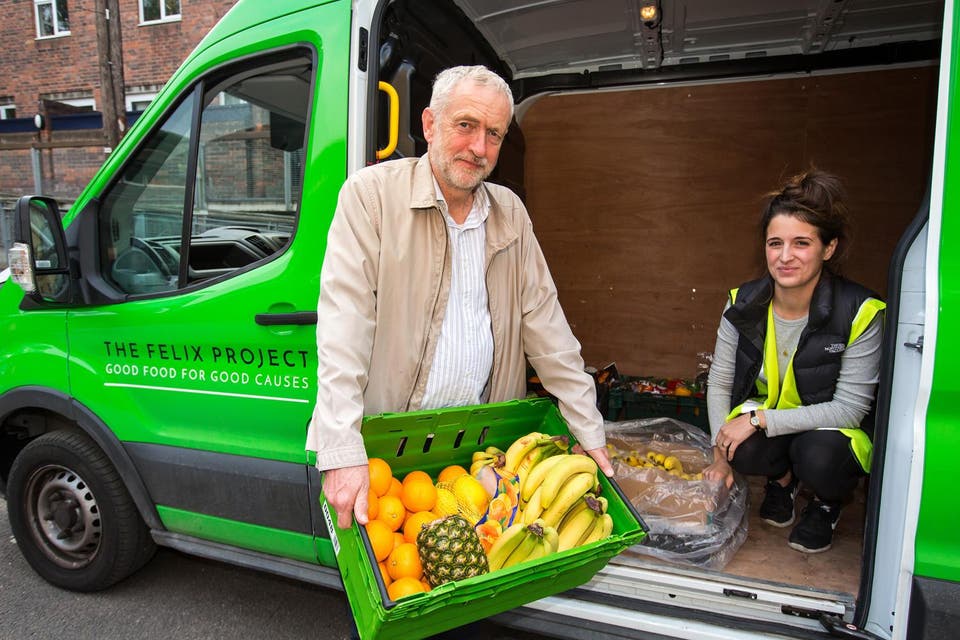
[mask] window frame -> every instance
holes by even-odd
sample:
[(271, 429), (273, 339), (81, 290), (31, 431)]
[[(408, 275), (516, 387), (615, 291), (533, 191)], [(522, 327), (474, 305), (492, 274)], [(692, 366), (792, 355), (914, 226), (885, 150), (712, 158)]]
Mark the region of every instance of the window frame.
[[(66, 3), (69, 0), (34, 0), (33, 4), (35, 21), (36, 39), (48, 39), (62, 37), (72, 35), (68, 24), (66, 29), (60, 29), (58, 12), (57, 10), (59, 3), (63, 3), (69, 15), (69, 9)], [(43, 34), (41, 29), (40, 8), (43, 4), (52, 6), (53, 30), (53, 34)]]
[(91, 97), (70, 98), (58, 99), (57, 102), (79, 108), (88, 109), (92, 112), (97, 111), (95, 98), (91, 96)]
[(178, 14), (167, 14), (166, 4), (164, 0), (159, 0), (160, 18), (156, 19), (146, 19), (144, 16), (144, 0), (138, 0), (139, 25), (150, 25), (178, 21), (182, 20), (182, 0), (177, 0), (180, 5)]
[[(295, 206), (289, 241), (279, 250), (267, 257), (221, 275), (191, 282), (186, 278), (189, 259), (196, 187), (200, 130), (208, 92), (242, 75), (256, 75), (276, 66), (286, 66), (299, 57), (311, 65), (310, 87), (307, 92), (306, 117), (303, 145), (308, 145), (314, 101), (314, 88), (319, 70), (320, 60), (316, 49), (312, 44), (300, 42), (281, 47), (257, 52), (230, 61), (209, 71), (184, 88), (177, 99), (166, 106), (151, 130), (128, 155), (96, 199), (95, 210), (87, 219), (90, 229), (89, 234), (96, 238), (97, 248), (89, 265), (91, 277), (87, 279), (92, 286), (84, 303), (92, 304), (111, 303), (174, 296), (209, 286), (260, 267), (265, 263), (274, 260), (287, 251), (298, 228), (303, 196), (301, 192)], [(101, 207), (121, 181), (129, 164), (137, 159), (157, 129), (186, 101), (194, 100), (190, 131), (190, 149), (186, 176), (183, 224), (180, 240), (180, 255), (185, 256), (177, 286), (168, 290), (138, 293), (126, 292), (105, 275), (106, 253), (110, 245), (109, 230), (103, 223)], [(306, 168), (305, 164), (301, 169), (300, 181)]]
[(16, 104), (11, 102), (0, 103), (0, 120), (12, 119), (16, 118)]

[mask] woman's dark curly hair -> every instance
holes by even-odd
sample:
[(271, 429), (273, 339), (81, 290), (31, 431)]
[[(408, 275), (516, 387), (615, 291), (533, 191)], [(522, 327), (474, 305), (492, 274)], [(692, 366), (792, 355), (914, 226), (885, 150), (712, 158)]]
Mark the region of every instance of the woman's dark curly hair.
[(824, 266), (836, 274), (845, 259), (849, 243), (849, 224), (847, 207), (844, 202), (846, 194), (839, 177), (815, 168), (789, 178), (780, 189), (766, 195), (760, 223), (762, 242), (766, 242), (767, 229), (772, 219), (778, 215), (787, 215), (795, 217), (817, 228), (819, 237), (825, 245), (836, 238), (837, 246), (831, 258)]

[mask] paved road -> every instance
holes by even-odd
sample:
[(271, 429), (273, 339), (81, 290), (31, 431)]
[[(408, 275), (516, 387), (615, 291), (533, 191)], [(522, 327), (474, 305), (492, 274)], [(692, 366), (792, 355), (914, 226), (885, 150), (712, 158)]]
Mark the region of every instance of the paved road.
[[(340, 592), (193, 557), (161, 547), (152, 561), (132, 577), (98, 594), (80, 594), (56, 589), (37, 576), (22, 557), (11, 534), (5, 501), (0, 497), (0, 640), (50, 639), (89, 640), (209, 640), (213, 639), (330, 640), (349, 638), (350, 626), (345, 596)], [(492, 624), (483, 624), (479, 636), (485, 639), (536, 640), (539, 636), (510, 631)]]

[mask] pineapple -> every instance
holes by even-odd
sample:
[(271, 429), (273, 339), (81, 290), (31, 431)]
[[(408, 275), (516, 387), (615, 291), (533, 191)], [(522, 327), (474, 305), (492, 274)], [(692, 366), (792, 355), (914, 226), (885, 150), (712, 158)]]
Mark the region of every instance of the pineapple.
[(488, 572), (488, 562), (478, 536), (473, 528), (465, 518), (459, 515), (453, 515), (426, 523), (417, 536), (417, 545), (425, 577), (432, 587), (452, 581), (460, 580)]

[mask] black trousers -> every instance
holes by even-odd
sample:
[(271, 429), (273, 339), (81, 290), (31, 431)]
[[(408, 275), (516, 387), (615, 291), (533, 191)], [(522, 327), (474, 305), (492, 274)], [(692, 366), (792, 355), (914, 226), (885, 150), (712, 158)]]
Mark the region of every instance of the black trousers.
[(801, 433), (769, 437), (764, 432), (757, 432), (741, 444), (736, 450), (732, 464), (733, 468), (745, 475), (764, 475), (772, 479), (783, 477), (789, 470), (824, 502), (840, 502), (847, 499), (864, 473), (852, 451), (849, 438), (836, 430), (814, 430)]

